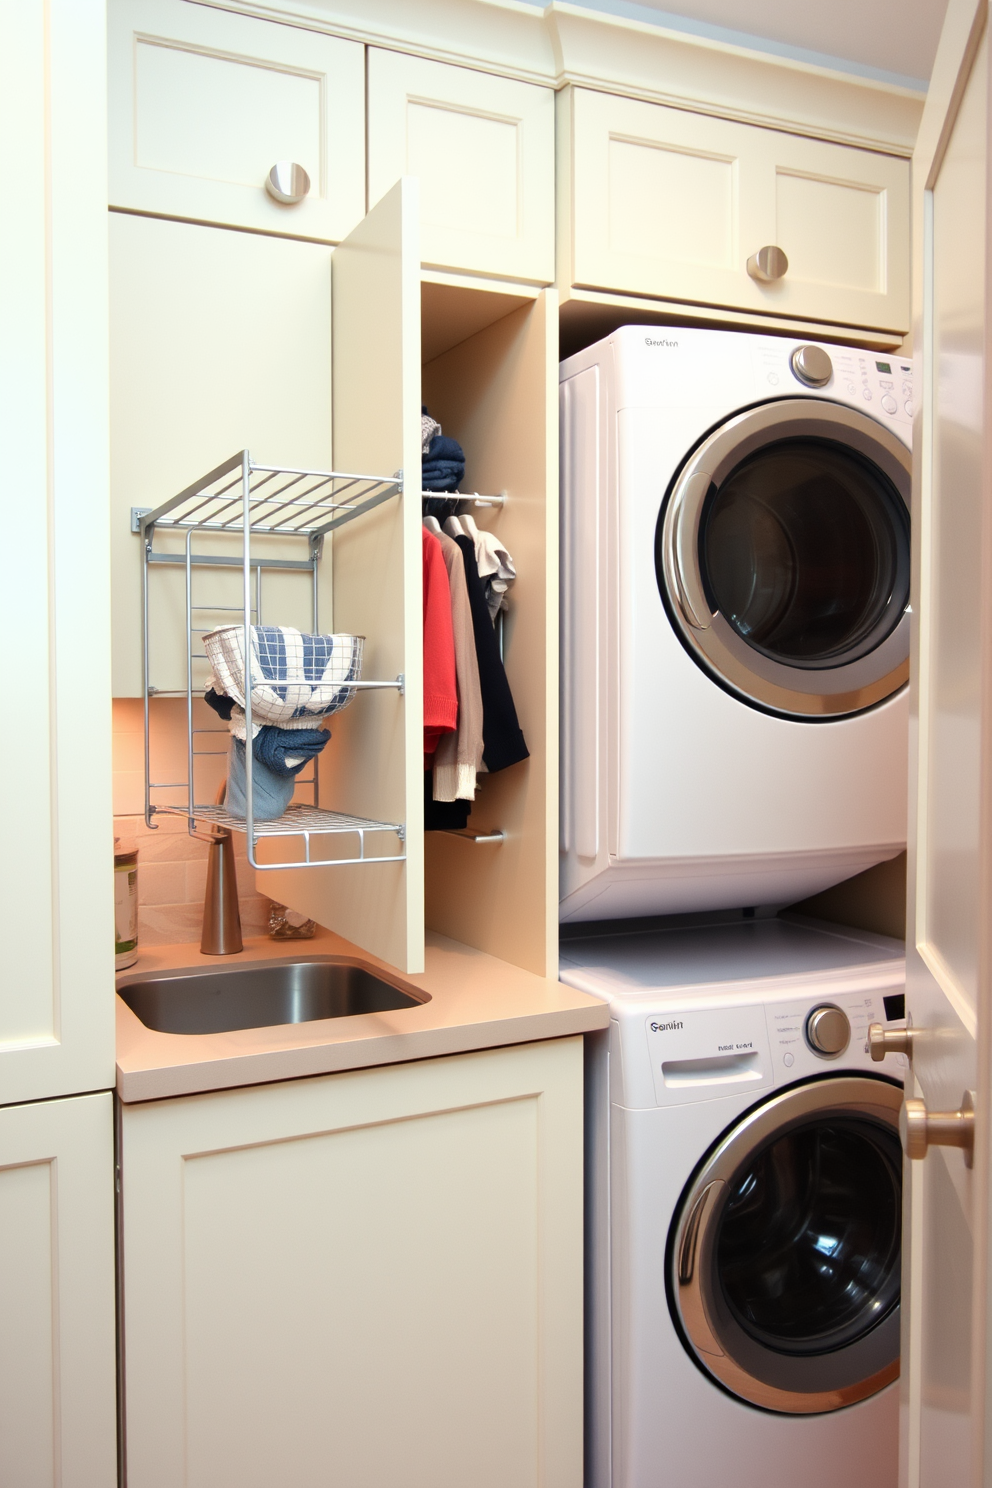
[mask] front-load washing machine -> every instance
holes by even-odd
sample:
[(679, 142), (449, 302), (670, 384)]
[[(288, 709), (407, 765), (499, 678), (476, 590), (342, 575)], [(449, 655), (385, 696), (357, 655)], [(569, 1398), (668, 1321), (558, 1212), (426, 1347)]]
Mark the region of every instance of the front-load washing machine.
[(736, 332), (629, 326), (562, 363), (560, 376), (562, 529), (562, 920), (567, 922), (792, 903), (900, 852), (906, 837), (910, 548), (911, 366), (905, 359), (845, 347)]
[(869, 1022), (903, 1026), (904, 963), (902, 943), (826, 925), (757, 919), (748, 923), (570, 940), (562, 944), (561, 979), (610, 1001), (610, 1031), (587, 1040), (587, 1488), (894, 1488), (897, 1483), (901, 1177), (898, 1118), (904, 1057), (873, 1065), (865, 1049)]

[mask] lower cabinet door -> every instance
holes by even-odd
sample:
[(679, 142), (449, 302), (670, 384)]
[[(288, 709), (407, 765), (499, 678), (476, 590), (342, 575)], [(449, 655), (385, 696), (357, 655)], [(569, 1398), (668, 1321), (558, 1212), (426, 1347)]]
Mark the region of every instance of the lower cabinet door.
[(263, 1488), (332, 1484), (345, 1488), (575, 1488), (582, 1476), (582, 1039), (566, 1039), (122, 1108), (127, 1480), (130, 1488)]
[(109, 1092), (0, 1108), (0, 1483), (9, 1488), (113, 1488), (117, 1481), (113, 1098)]

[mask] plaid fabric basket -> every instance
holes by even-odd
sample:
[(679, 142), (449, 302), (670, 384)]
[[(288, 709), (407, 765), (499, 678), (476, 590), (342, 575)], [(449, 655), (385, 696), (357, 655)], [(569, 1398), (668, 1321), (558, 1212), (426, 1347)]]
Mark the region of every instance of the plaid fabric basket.
[[(356, 691), (341, 684), (360, 679), (364, 637), (347, 634), (311, 635), (286, 626), (251, 626), (251, 693), (253, 733), (266, 724), (287, 728), (312, 728), (319, 719), (348, 706)], [(212, 669), (215, 689), (232, 698), (242, 711), (245, 705), (244, 626), (225, 625), (203, 635), (204, 648)]]

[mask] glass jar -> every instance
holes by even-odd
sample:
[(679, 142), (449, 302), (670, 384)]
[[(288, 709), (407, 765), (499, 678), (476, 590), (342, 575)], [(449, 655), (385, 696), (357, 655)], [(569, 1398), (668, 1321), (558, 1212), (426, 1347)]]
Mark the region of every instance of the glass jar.
[(115, 969), (120, 970), (134, 965), (138, 956), (138, 927), (137, 848), (123, 843), (119, 837), (114, 838)]

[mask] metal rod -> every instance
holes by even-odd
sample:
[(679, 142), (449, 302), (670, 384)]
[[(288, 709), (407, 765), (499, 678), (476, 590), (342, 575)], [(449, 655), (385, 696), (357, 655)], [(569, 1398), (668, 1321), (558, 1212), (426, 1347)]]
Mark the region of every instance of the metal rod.
[(194, 657), (193, 648), (192, 603), (192, 565), (190, 560), (192, 548), (193, 529), (189, 529), (186, 536), (185, 547), (186, 553), (185, 586), (187, 646), (186, 688), (188, 732), (188, 790), (187, 805), (191, 809), (195, 800), (194, 771), (193, 724), (192, 664)]
[[(298, 560), (255, 558), (255, 565), (270, 569), (291, 571), (308, 569), (312, 566), (310, 558)], [(242, 557), (193, 555), (193, 566), (216, 567), (242, 567)], [(155, 553), (150, 551), (148, 562), (154, 564), (183, 564), (185, 560), (183, 554)], [(216, 530), (202, 527), (197, 530)], [(197, 608), (215, 608), (211, 606), (201, 606)], [(283, 536), (296, 534), (282, 533)], [(309, 534), (298, 534), (305, 537)]]
[(151, 691), (149, 683), (149, 611), (148, 556), (151, 541), (142, 534), (142, 618), (143, 622), (142, 657), (143, 718), (144, 736), (144, 814), (146, 826), (151, 830), (158, 830), (157, 824), (152, 823), (153, 808), (151, 802), (150, 763), (150, 699)]
[(249, 452), (245, 450), (242, 457), (242, 501), (244, 645), (245, 677), (245, 773), (246, 787), (245, 794), (247, 855), (250, 866), (256, 868), (254, 852), (255, 832), (253, 793), (253, 756), (251, 634), (251, 570), (250, 547), (251, 517), (251, 466)]

